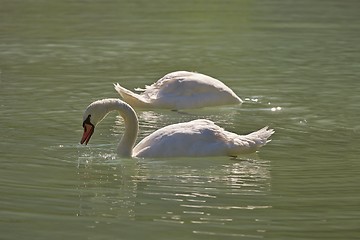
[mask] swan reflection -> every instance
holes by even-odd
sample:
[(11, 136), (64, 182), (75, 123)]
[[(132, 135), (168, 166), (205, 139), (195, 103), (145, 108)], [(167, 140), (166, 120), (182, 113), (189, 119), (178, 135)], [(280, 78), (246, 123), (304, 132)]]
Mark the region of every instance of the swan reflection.
[[(235, 228), (240, 224), (242, 215), (251, 216), (242, 211), (265, 211), (270, 207), (268, 197), (270, 190), (270, 181), (269, 162), (257, 158), (253, 155), (248, 159), (237, 161), (226, 158), (157, 160), (153, 161), (128, 159), (94, 159), (88, 163), (83, 161), (78, 168), (79, 183), (78, 187), (79, 195), (79, 207), (78, 216), (95, 216), (100, 223), (115, 223), (119, 218), (134, 221), (144, 220), (179, 225), (192, 225), (195, 232), (215, 232), (214, 227), (219, 226)], [(253, 220), (261, 223), (262, 219), (255, 215)]]

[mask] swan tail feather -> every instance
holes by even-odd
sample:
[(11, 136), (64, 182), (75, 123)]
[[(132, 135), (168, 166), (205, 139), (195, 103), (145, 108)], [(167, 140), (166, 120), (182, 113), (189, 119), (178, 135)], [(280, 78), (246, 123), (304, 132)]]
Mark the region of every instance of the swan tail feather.
[(148, 107), (149, 103), (144, 97), (139, 94), (133, 92), (123, 87), (118, 83), (114, 83), (114, 87), (115, 89), (120, 95), (123, 99), (123, 100), (129, 104), (134, 107), (140, 107), (138, 108), (144, 107)]
[(143, 92), (147, 89), (139, 88), (140, 87), (134, 89), (134, 90), (139, 92)]
[(256, 151), (265, 145), (272, 140), (268, 138), (270, 138), (275, 131), (267, 126), (263, 128), (249, 134), (240, 136), (239, 138), (234, 140), (235, 144), (234, 143), (235, 147), (230, 151), (230, 155), (232, 156), (240, 154), (257, 152)]

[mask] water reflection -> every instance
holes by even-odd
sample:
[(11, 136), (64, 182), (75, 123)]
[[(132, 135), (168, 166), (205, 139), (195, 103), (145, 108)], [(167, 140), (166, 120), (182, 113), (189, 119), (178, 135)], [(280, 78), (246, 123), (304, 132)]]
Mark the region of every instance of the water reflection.
[[(242, 220), (242, 211), (253, 211), (271, 208), (267, 198), (270, 188), (269, 162), (254, 157), (238, 161), (227, 159), (192, 159), (150, 160), (118, 159), (101, 164), (102, 159), (89, 161), (79, 165), (78, 171), (79, 181), (79, 216), (92, 216), (100, 222), (106, 222), (113, 218), (125, 218), (130, 220), (162, 222), (168, 224), (191, 225), (190, 229), (193, 234), (201, 234), (210, 233), (216, 235), (221, 235), (215, 227), (225, 225), (229, 228), (234, 228), (233, 234), (237, 234), (237, 229)], [(246, 218), (257, 218), (255, 212), (253, 217), (249, 213)]]
[(105, 160), (100, 158), (96, 164), (95, 160), (86, 161), (78, 166), (78, 174), (79, 182), (78, 186), (79, 194), (79, 211), (78, 216), (90, 216), (110, 218), (117, 217), (133, 218), (134, 214), (135, 200), (137, 192), (137, 185), (136, 181), (133, 181), (133, 177), (137, 175), (138, 169), (137, 163), (130, 158), (120, 162), (116, 161), (108, 162), (109, 163), (99, 162)]

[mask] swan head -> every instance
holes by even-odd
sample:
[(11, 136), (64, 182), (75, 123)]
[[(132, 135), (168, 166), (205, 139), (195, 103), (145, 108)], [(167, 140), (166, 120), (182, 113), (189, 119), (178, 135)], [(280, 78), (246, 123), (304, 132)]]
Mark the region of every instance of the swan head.
[(82, 138), (80, 142), (82, 145), (84, 142), (86, 146), (88, 143), (94, 131), (95, 127), (95, 125), (91, 123), (91, 115), (87, 115), (89, 116), (83, 121), (83, 125), (84, 131)]
[(110, 112), (114, 111), (118, 111), (118, 112), (124, 120), (125, 126), (125, 130), (123, 135), (119, 143), (118, 150), (118, 154), (124, 156), (132, 156), (132, 150), (135, 143), (138, 131), (138, 119), (135, 112), (132, 107), (128, 104), (124, 102), (119, 99), (111, 98), (106, 99), (98, 100), (89, 105), (86, 109), (83, 115), (83, 124), (84, 132), (80, 142), (81, 144), (85, 143), (85, 145), (88, 143), (95, 130), (95, 126), (103, 120)]
[(81, 144), (85, 143), (85, 145), (88, 143), (93, 133), (94, 133), (95, 127), (102, 119), (104, 119), (109, 112), (108, 106), (109, 102), (109, 99), (102, 99), (104, 100), (99, 100), (92, 103), (87, 107), (83, 115), (83, 124), (84, 132), (82, 138), (80, 142)]

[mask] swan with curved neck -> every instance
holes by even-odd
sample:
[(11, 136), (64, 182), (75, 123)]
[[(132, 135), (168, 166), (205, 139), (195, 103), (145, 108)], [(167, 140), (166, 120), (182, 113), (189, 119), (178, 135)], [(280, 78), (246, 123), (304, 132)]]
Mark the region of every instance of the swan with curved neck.
[(219, 80), (201, 73), (182, 71), (175, 71), (167, 74), (156, 82), (144, 89), (137, 88), (136, 90), (142, 93), (135, 93), (125, 88), (118, 84), (114, 84), (115, 89), (121, 96), (125, 102), (136, 108), (158, 108), (175, 110), (199, 108), (235, 104), (241, 104), (242, 100), (227, 86)]
[(266, 127), (246, 135), (239, 135), (225, 130), (215, 124), (211, 121), (204, 119), (195, 120), (188, 122), (169, 125), (154, 132), (142, 140), (134, 147), (138, 132), (138, 119), (134, 110), (130, 105), (118, 99), (105, 99), (98, 100), (90, 104), (86, 109), (83, 116), (83, 124), (84, 132), (80, 144), (88, 143), (94, 131), (96, 125), (112, 111), (118, 111), (124, 120), (125, 127), (125, 131), (118, 145), (117, 151), (120, 156), (131, 157), (149, 158), (172, 157), (230, 156), (236, 156), (240, 154), (254, 152), (271, 140), (267, 140), (275, 131)]

